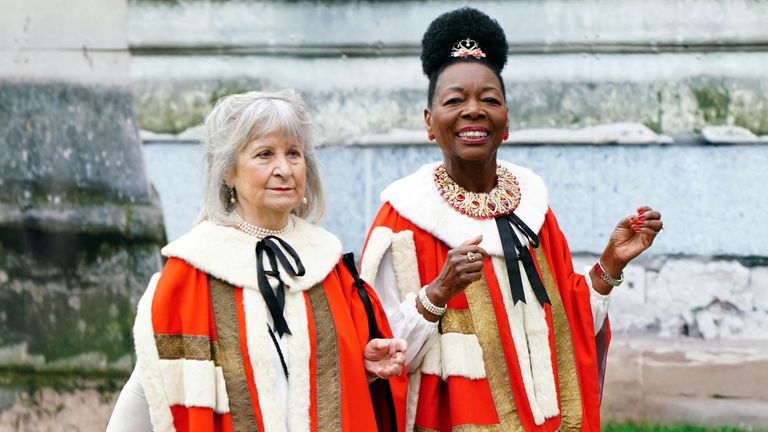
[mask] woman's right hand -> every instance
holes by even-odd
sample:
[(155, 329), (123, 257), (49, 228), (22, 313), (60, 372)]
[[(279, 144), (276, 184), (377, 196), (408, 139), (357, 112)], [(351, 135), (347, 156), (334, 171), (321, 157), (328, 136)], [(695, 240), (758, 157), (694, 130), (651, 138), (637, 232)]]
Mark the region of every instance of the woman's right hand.
[[(428, 298), (435, 306), (444, 307), (450, 299), (459, 294), (470, 284), (482, 278), (483, 263), (488, 254), (484, 249), (479, 246), (482, 240), (482, 234), (463, 243), (459, 246), (449, 251), (441, 272), (426, 288), (426, 294)], [(434, 322), (441, 318), (426, 310), (417, 298), (417, 309), (427, 319)], [(469, 260), (470, 252), (472, 256), (472, 261)]]

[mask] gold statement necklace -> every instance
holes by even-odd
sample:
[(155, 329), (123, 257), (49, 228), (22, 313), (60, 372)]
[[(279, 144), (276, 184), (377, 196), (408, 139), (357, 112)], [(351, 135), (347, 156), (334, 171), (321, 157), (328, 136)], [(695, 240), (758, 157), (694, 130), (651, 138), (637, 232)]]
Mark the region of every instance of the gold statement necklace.
[(496, 186), (488, 193), (480, 193), (468, 191), (456, 183), (448, 174), (443, 163), (434, 170), (434, 181), (441, 196), (449, 205), (461, 213), (475, 219), (490, 219), (512, 213), (520, 203), (521, 194), (518, 181), (514, 175), (505, 168), (499, 165), (496, 170), (497, 180)]

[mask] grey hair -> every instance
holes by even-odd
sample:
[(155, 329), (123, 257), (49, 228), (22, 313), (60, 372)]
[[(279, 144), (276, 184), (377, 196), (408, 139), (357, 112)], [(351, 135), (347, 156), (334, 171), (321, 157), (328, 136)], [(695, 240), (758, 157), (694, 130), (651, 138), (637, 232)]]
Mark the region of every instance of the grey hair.
[(276, 131), (281, 131), (287, 138), (294, 139), (302, 147), (306, 165), (305, 197), (307, 202), (294, 209), (293, 213), (302, 218), (317, 222), (322, 218), (325, 208), (325, 201), (312, 139), (313, 133), (307, 107), (299, 94), (291, 89), (271, 92), (252, 91), (223, 97), (215, 105), (204, 121), (205, 134), (203, 140), (206, 175), (204, 187), (202, 208), (195, 224), (205, 220), (224, 225), (235, 225), (230, 216), (231, 206), (230, 202), (231, 192), (225, 182), (226, 177), (232, 173), (239, 153), (251, 142)]

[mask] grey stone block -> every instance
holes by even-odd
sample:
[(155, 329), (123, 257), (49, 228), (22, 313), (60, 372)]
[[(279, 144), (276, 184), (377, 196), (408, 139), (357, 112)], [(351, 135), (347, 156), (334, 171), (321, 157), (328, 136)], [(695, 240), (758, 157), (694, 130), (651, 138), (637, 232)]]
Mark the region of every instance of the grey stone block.
[(7, 394), (9, 402), (0, 406), (0, 432), (16, 432), (25, 431), (48, 432), (73, 431), (90, 432), (103, 431), (106, 427), (118, 394), (113, 389), (91, 388), (59, 391), (49, 388), (45, 388), (38, 391), (18, 390), (20, 389), (0, 390)]
[(0, 286), (0, 347), (21, 347), (23, 355), (3, 357), (0, 361), (4, 367), (32, 366), (57, 370), (108, 370), (129, 368), (131, 364), (125, 364), (123, 357), (133, 353), (132, 329), (136, 304), (150, 277), (161, 266), (156, 244), (130, 243), (124, 240), (88, 235), (77, 235), (50, 234), (28, 231), (17, 241), (8, 242), (6, 236), (0, 244), (0, 266), (6, 276)]
[(0, 168), (3, 172), (3, 186), (0, 201), (24, 204), (40, 201), (67, 202), (100, 202), (111, 198), (128, 203), (149, 201), (148, 186), (144, 172), (136, 125), (134, 121), (131, 94), (121, 88), (102, 88), (62, 83), (43, 83), (2, 81), (0, 86), (0, 143), (5, 150), (0, 158)]
[[(701, 146), (683, 142), (665, 146), (503, 145), (499, 151), (500, 158), (531, 168), (543, 177), (549, 189), (550, 205), (554, 211), (574, 253), (600, 254), (605, 246), (608, 236), (618, 220), (632, 213), (638, 205), (645, 204), (661, 209), (666, 227), (645, 259), (664, 255), (758, 257), (768, 257), (768, 248), (762, 239), (768, 238), (768, 226), (759, 220), (768, 202), (761, 200), (760, 184), (768, 184), (768, 171), (762, 169), (768, 160), (768, 148), (753, 145), (733, 146)], [(347, 248), (359, 252), (365, 234), (345, 226), (345, 212), (350, 206), (347, 200), (370, 222), (380, 206), (379, 194), (391, 181), (411, 173), (424, 163), (442, 159), (437, 145), (378, 145), (374, 146), (322, 146), (317, 151), (330, 203), (328, 215), (322, 224), (339, 234)], [(144, 146), (152, 181), (157, 185), (164, 203), (174, 203), (165, 208), (169, 239), (173, 240), (188, 229), (199, 210), (202, 175), (199, 145), (166, 143)], [(721, 235), (713, 220), (702, 215), (717, 208), (718, 221), (741, 232), (750, 232), (735, 242), (730, 236)], [(659, 264), (649, 263), (653, 270)]]
[(670, 339), (615, 334), (612, 339), (609, 355), (603, 398), (602, 411), (604, 421), (618, 422), (630, 420), (666, 424), (685, 424), (707, 426), (733, 426), (760, 430), (768, 425), (768, 395), (763, 384), (767, 380), (768, 353), (766, 345), (758, 341), (722, 341), (716, 344), (699, 340), (674, 338)]
[(152, 273), (160, 268), (158, 247), (165, 239), (160, 205), (147, 180), (132, 105), (132, 96), (126, 87), (105, 87), (59, 82), (7, 81), (0, 81), (0, 145), (4, 150), (0, 156), (0, 266), (3, 276), (0, 283), (0, 346), (19, 353), (1, 358), (3, 367), (37, 370), (55, 374), (73, 370), (105, 372), (129, 368), (133, 344), (131, 332), (136, 302)]

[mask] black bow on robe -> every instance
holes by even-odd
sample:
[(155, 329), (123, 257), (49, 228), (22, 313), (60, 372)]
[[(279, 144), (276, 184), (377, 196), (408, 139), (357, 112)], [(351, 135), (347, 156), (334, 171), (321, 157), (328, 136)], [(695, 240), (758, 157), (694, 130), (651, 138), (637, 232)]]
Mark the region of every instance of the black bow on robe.
[(518, 301), (526, 302), (521, 274), (518, 262), (520, 260), (536, 297), (542, 308), (545, 303), (551, 304), (536, 267), (532, 256), (528, 247), (523, 246), (512, 225), (517, 227), (527, 238), (533, 248), (539, 248), (539, 238), (517, 215), (511, 213), (495, 218), (504, 254), (513, 301), (516, 306)]
[[(255, 250), (256, 256), (258, 286), (271, 316), (276, 330), (281, 338), (285, 333), (292, 334), (283, 315), (285, 303), (285, 285), (280, 277), (278, 269), (278, 261), (286, 273), (293, 277), (305, 275), (305, 269), (296, 251), (286, 242), (278, 237), (269, 235), (257, 242)], [(277, 289), (273, 291), (266, 276), (271, 276), (277, 279), (278, 283)], [(269, 262), (270, 269), (265, 269), (263, 259), (265, 254)], [(291, 264), (283, 250), (288, 253), (295, 263), (295, 269)]]

